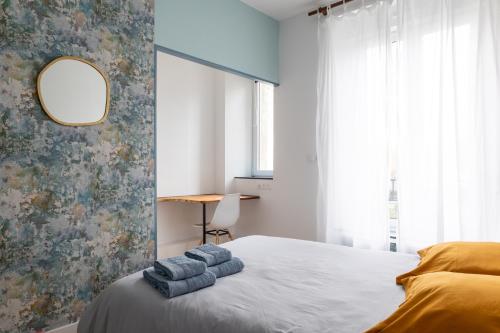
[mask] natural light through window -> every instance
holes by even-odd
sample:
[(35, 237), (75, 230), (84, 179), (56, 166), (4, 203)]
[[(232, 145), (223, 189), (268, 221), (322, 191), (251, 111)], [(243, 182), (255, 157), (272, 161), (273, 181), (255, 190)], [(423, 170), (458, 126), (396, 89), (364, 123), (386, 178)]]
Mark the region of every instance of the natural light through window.
[(253, 176), (272, 176), (273, 170), (273, 151), (274, 145), (273, 143), (274, 135), (273, 131), (274, 127), (273, 117), (274, 109), (274, 85), (262, 82), (256, 82), (255, 87), (255, 101), (253, 147), (254, 152), (253, 165)]
[[(419, 55), (414, 57), (422, 64), (418, 77), (422, 80), (415, 86), (420, 86), (423, 82), (430, 92), (426, 94), (426, 98), (422, 103), (434, 115), (440, 115), (441, 120), (436, 118), (434, 122), (442, 121), (448, 123), (456, 123), (456, 113), (465, 114), (472, 102), (468, 97), (467, 90), (470, 79), (467, 64), (471, 62), (470, 53), (466, 51), (471, 49), (471, 27), (467, 24), (454, 26), (453, 35), (453, 40), (447, 40), (442, 36), (446, 31), (436, 30), (422, 35), (419, 44)], [(398, 138), (414, 139), (404, 136), (398, 136), (399, 125), (404, 119), (397, 118), (409, 112), (404, 109), (398, 90), (395, 83), (390, 82), (387, 121), (388, 137), (388, 160), (390, 185), (389, 190), (389, 242), (391, 251), (399, 251), (399, 207), (398, 194), (400, 166), (398, 162), (400, 158), (400, 145), (407, 147), (411, 146), (411, 142), (399, 142)], [(454, 56), (453, 54), (454, 63), (441, 64), (436, 59), (436, 52), (444, 41), (453, 44)], [(399, 40), (395, 25), (391, 30), (391, 55), (393, 59), (397, 58), (399, 52), (410, 52), (404, 40)], [(406, 66), (398, 68), (397, 62), (393, 61), (389, 67), (391, 81), (397, 78), (407, 80), (406, 76), (411, 75), (410, 70)], [(457, 160), (456, 149), (450, 140), (442, 140), (443, 147), (447, 147), (442, 154), (445, 160)], [(445, 180), (448, 188), (453, 187), (454, 182), (448, 179), (458, 179), (457, 170), (444, 163), (443, 170)], [(451, 194), (446, 195), (443, 204), (447, 212), (455, 212), (459, 210), (458, 203)], [(418, 139), (431, 149), (436, 138), (428, 134), (422, 136)], [(376, 56), (376, 48), (367, 50), (367, 58)], [(445, 132), (444, 138), (453, 137), (457, 134)], [(446, 220), (457, 221), (459, 216), (450, 216)], [(460, 235), (456, 232), (448, 237), (458, 239)], [(436, 103), (437, 99), (441, 99), (440, 103)], [(462, 145), (468, 145), (467, 140)], [(453, 227), (448, 229), (453, 231)]]

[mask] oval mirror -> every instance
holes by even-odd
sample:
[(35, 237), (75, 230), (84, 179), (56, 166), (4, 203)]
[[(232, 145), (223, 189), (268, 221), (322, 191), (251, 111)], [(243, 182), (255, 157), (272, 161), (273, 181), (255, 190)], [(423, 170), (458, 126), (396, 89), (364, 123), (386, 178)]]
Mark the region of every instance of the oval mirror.
[(70, 126), (81, 126), (92, 125), (103, 122), (107, 115), (109, 108), (110, 85), (106, 75), (95, 65), (83, 59), (74, 57), (61, 57), (52, 61), (40, 72), (37, 82), (37, 88), (40, 101), (44, 110), (52, 120), (60, 124)]

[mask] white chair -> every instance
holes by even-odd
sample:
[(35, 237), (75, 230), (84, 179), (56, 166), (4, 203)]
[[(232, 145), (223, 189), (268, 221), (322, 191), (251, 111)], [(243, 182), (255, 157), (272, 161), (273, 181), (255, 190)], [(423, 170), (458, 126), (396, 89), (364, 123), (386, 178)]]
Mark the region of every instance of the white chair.
[[(234, 225), (237, 221), (239, 217), (240, 213), (240, 196), (239, 192), (234, 194), (226, 194), (218, 204), (214, 213), (212, 220), (208, 223), (206, 227), (207, 229), (206, 234), (216, 237), (216, 244), (220, 244), (220, 236), (228, 235), (229, 240), (234, 240), (228, 228)], [(199, 224), (195, 224), (196, 227), (203, 227)]]

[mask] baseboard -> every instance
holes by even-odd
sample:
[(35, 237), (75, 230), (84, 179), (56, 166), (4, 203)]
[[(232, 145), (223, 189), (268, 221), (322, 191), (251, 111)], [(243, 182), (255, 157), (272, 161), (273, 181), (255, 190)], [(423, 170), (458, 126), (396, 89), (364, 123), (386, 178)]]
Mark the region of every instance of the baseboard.
[(195, 238), (176, 242), (172, 243), (168, 243), (158, 244), (157, 251), (158, 249), (158, 258), (165, 258), (174, 256), (181, 255), (186, 251), (198, 245), (199, 239)]
[(78, 322), (70, 324), (45, 332), (48, 333), (77, 333), (77, 330)]

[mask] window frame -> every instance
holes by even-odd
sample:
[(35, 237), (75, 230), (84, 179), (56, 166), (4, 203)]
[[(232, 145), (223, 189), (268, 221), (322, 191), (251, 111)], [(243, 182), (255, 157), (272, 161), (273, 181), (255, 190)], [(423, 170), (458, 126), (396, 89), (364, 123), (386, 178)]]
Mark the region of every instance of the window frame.
[[(258, 169), (258, 161), (260, 153), (260, 93), (259, 88), (260, 84), (270, 84), (270, 83), (258, 81), (254, 81), (253, 90), (253, 101), (252, 124), (252, 177), (272, 178), (274, 170), (274, 142), (272, 147), (273, 153), (273, 170), (264, 170)], [(273, 106), (273, 119), (274, 117), (274, 104)], [(273, 129), (273, 137), (274, 135), (274, 127)], [(274, 96), (274, 90), (273, 93)]]

